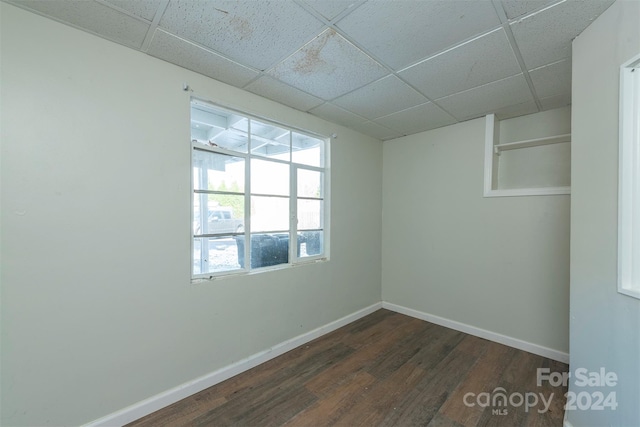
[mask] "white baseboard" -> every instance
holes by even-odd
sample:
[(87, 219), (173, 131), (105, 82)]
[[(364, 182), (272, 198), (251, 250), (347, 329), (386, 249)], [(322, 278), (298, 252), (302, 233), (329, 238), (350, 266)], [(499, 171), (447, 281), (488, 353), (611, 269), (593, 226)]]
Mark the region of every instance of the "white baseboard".
[(218, 370), (149, 398), (116, 412), (86, 424), (85, 427), (96, 427), (121, 426), (131, 422), (223, 381), (283, 354), (295, 348), (357, 320), (382, 308), (383, 303), (379, 302), (315, 329), (269, 348)]
[(397, 312), (403, 314), (466, 333), (515, 348), (565, 363), (569, 363), (569, 354), (542, 346), (473, 326), (441, 317), (387, 302), (382, 302), (382, 308)]
[[(387, 302), (379, 302), (308, 332), (281, 343), (213, 372), (178, 386), (89, 423), (84, 427), (102, 427), (121, 426), (136, 420), (234, 376), (281, 355), (295, 348), (357, 320), (382, 308), (403, 314), (466, 333), (545, 357), (565, 363), (569, 363), (569, 354), (462, 323)], [(564, 427), (573, 427), (565, 418)]]

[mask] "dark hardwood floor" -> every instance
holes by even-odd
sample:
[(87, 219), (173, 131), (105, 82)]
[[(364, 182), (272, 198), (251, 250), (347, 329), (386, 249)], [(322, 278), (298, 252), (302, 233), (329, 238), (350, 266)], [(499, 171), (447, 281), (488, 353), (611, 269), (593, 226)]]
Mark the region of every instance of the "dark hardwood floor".
[[(562, 426), (565, 388), (552, 387), (547, 383), (537, 386), (537, 368), (549, 368), (551, 372), (568, 372), (568, 366), (559, 362), (386, 310), (380, 310), (374, 313), (272, 360), (134, 422), (129, 426), (328, 426), (426, 426), (430, 427), (455, 426)], [(500, 392), (507, 396), (506, 407), (499, 398)], [(547, 411), (541, 397), (549, 403)], [(522, 401), (532, 403), (528, 409)]]

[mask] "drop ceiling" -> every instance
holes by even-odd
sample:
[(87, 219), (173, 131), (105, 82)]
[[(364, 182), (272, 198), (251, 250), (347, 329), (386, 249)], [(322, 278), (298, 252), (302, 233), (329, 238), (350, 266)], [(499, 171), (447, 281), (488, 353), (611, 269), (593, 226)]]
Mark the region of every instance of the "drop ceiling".
[(226, 83), (383, 140), (421, 132), (493, 113), (503, 119), (569, 105), (571, 101), (571, 41), (611, 4), (614, 0), (367, 0), (245, 0), (231, 1), (209, 0), (3, 0), (15, 5)]

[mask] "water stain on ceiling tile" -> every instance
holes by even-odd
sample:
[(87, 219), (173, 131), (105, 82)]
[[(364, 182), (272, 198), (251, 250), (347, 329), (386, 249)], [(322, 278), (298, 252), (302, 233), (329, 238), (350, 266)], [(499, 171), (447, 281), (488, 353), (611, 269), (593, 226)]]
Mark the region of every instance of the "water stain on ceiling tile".
[(388, 74), (387, 70), (332, 29), (328, 29), (269, 71), (270, 75), (292, 86), (325, 100), (329, 100), (349, 92)]
[(211, 0), (206, 1), (190, 0), (174, 0), (169, 3), (158, 26), (170, 33), (195, 42), (217, 53), (222, 54), (239, 63), (263, 71), (273, 65), (276, 61), (290, 54), (321, 32), (323, 24), (294, 2), (276, 1), (233, 1)]
[(223, 0), (0, 0), (89, 32), (210, 77), (336, 122), (352, 125), (384, 138), (393, 137), (386, 129), (405, 134), (473, 118), (491, 112), (513, 116), (568, 105), (571, 101), (571, 41), (616, 0)]
[(330, 64), (322, 58), (322, 52), (328, 43), (330, 38), (334, 38), (336, 35), (335, 31), (329, 30), (316, 39), (316, 43), (310, 43), (301, 49), (302, 57), (296, 60), (293, 67), (293, 71), (299, 74), (310, 74), (318, 72), (327, 73), (331, 73), (335, 71), (336, 67)]

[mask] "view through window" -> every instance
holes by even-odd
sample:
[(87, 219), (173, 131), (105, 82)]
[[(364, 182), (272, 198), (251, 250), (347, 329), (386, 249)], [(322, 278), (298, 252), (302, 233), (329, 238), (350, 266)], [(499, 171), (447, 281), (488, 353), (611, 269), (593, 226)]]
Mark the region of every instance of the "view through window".
[(192, 244), (192, 277), (200, 278), (308, 260), (327, 258), (327, 181), (326, 158), (328, 146), (327, 139), (219, 107), (197, 100), (192, 100), (191, 108), (192, 182), (193, 197), (192, 210), (193, 239)]

